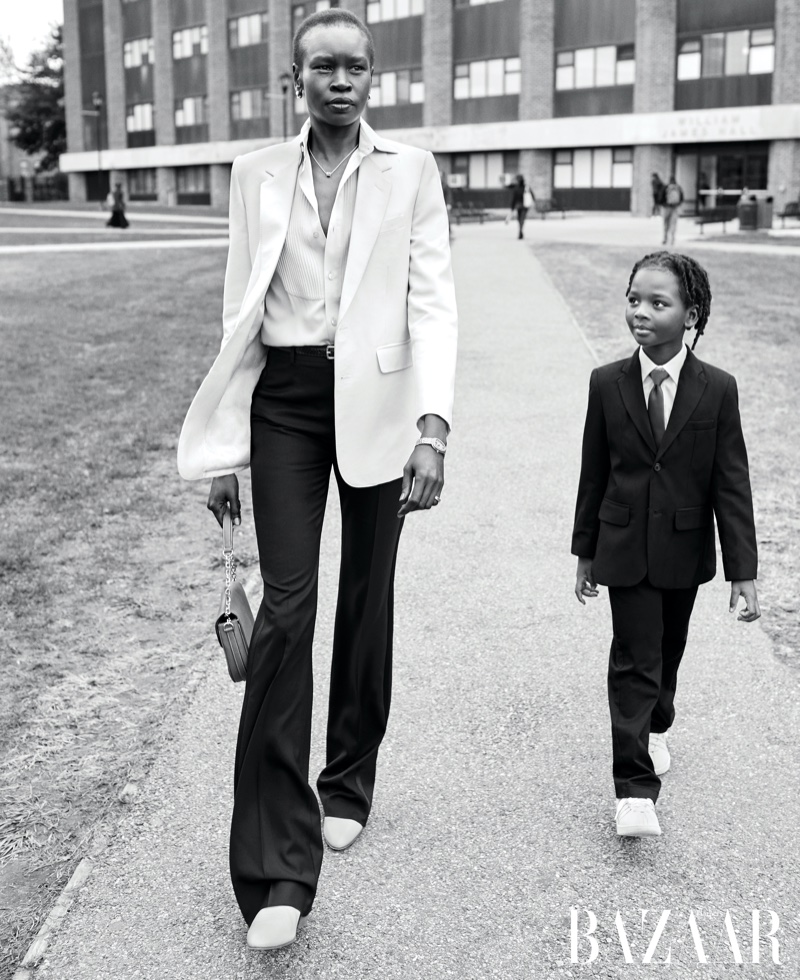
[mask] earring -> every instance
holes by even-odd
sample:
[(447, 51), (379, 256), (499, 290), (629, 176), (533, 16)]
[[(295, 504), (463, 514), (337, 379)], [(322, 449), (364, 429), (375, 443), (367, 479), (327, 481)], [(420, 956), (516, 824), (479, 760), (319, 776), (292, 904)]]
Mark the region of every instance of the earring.
[(298, 98), (299, 99), (303, 97), (303, 90), (298, 86), (296, 89), (296, 98)]

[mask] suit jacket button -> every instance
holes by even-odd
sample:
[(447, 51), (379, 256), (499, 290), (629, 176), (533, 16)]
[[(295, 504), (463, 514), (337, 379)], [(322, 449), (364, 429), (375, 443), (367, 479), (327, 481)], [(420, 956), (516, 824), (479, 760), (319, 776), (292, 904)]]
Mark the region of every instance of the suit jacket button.
[(657, 462), (654, 466), (654, 470), (659, 473), (661, 469), (661, 464)]

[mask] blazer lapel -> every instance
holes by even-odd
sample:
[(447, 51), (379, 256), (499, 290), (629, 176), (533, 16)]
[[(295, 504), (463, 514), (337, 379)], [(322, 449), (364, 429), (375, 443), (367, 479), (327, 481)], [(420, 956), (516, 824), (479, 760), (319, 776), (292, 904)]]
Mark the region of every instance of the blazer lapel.
[(689, 351), (681, 371), (675, 399), (666, 430), (657, 454), (657, 458), (661, 457), (670, 446), (693, 413), (705, 389), (707, 383), (702, 366), (698, 359)]
[(623, 372), (618, 382), (620, 392), (625, 408), (642, 437), (652, 452), (656, 454), (656, 446), (644, 400), (640, 363), (637, 349), (623, 367)]
[(360, 283), (376, 241), (390, 197), (391, 180), (387, 173), (392, 164), (392, 156), (373, 149), (360, 163), (353, 222), (340, 303), (339, 321), (343, 319)]

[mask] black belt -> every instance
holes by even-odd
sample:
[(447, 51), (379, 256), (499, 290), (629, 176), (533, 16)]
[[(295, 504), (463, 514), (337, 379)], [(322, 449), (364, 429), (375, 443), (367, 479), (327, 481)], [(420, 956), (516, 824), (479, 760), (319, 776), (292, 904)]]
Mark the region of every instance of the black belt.
[(272, 347), (268, 350), (281, 351), (296, 356), (310, 356), (334, 361), (334, 345), (330, 345), (312, 346), (280, 347)]

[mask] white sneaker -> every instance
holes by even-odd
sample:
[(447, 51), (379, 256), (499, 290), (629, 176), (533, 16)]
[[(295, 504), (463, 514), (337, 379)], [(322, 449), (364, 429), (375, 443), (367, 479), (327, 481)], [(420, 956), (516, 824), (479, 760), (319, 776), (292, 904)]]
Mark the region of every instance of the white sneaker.
[(667, 747), (667, 732), (663, 733), (651, 733), (649, 737), (649, 753), (653, 762), (655, 774), (661, 776), (670, 769), (671, 759), (669, 751)]
[(617, 801), (616, 816), (616, 829), (618, 835), (636, 837), (661, 835), (661, 830), (653, 801), (648, 798), (624, 798)]
[(247, 935), (247, 946), (253, 949), (260, 949), (264, 950), (277, 949), (290, 945), (296, 938), (298, 925), (301, 919), (300, 910), (290, 906), (275, 906), (261, 909), (257, 914), (249, 928)]
[(348, 818), (339, 818), (325, 816), (323, 822), (323, 835), (326, 842), (332, 850), (341, 851), (345, 850), (352, 845), (363, 830), (363, 825), (356, 821)]

